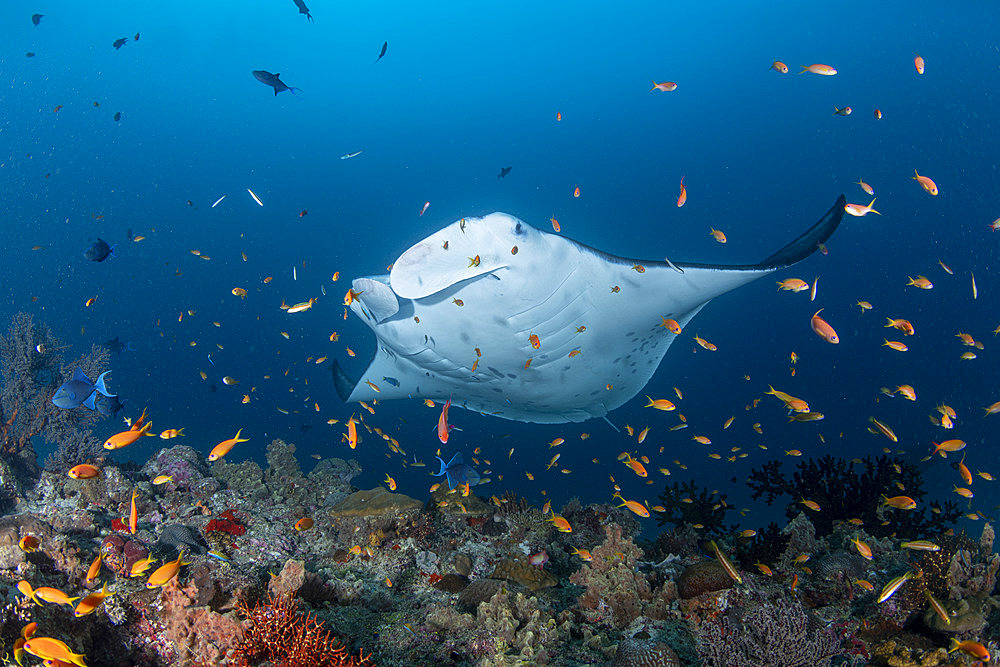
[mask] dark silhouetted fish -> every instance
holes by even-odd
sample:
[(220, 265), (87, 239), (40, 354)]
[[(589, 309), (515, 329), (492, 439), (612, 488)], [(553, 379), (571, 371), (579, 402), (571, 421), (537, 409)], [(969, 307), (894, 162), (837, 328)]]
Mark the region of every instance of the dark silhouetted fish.
[(255, 70), (251, 73), (260, 82), (273, 88), (275, 96), (280, 92), (287, 90), (294, 94), (301, 89), (288, 86), (279, 80), (280, 73), (273, 74), (262, 70)]
[(377, 63), (380, 60), (385, 56), (387, 49), (387, 42), (386, 40), (383, 44), (379, 55), (375, 62)]
[(110, 246), (104, 241), (99, 238), (85, 251), (85, 258), (91, 261), (98, 262), (102, 262), (110, 256), (114, 258), (114, 247)]
[(117, 50), (124, 46), (128, 42), (128, 38), (118, 38), (113, 43), (113, 47)]
[(26, 55), (26, 57), (31, 58), (35, 56), (35, 53), (33, 52), (27, 52)]
[(96, 383), (91, 382), (81, 369), (77, 368), (74, 373), (73, 378), (62, 384), (56, 391), (51, 402), (59, 408), (72, 409), (82, 405), (91, 409), (96, 409), (95, 404), (96, 396), (98, 392), (109, 398), (115, 395), (108, 393), (103, 377), (111, 371), (106, 371), (99, 376)]
[(502, 167), (498, 176), (498, 178), (502, 178), (504, 177), (511, 171), (512, 167)]
[(104, 342), (102, 346), (120, 357), (121, 351), (135, 352), (135, 347), (133, 342), (121, 342), (117, 335), (115, 338)]
[(40, 14), (34, 14), (31, 16), (31, 20), (33, 24), (33, 25), (37, 26), (40, 24), (40, 20), (42, 19), (44, 15)]
[(440, 463), (440, 469), (438, 473), (433, 474), (433, 476), (446, 476), (450, 489), (454, 489), (457, 486), (468, 482), (470, 487), (478, 484), (481, 478), (478, 472), (463, 462), (463, 457), (461, 453), (456, 453), (447, 464), (440, 457), (436, 457)]
[(119, 110), (119, 112), (114, 113), (113, 120), (117, 122), (121, 119), (122, 114)]
[(132, 41), (138, 41), (140, 36), (140, 33), (137, 32), (134, 37), (134, 40)]
[(119, 411), (123, 409), (124, 401), (120, 400), (117, 395), (108, 397), (98, 393), (95, 400), (96, 410), (105, 417), (114, 417)]
[(309, 21), (313, 22), (310, 12), (303, 0), (293, 0), (295, 4), (298, 8), (300, 14), (304, 14)]

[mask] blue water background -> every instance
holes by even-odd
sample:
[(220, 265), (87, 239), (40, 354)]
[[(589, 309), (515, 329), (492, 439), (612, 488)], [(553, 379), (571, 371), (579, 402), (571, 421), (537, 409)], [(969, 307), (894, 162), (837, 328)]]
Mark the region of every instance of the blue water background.
[[(774, 277), (820, 278), (818, 298), (776, 292), (770, 277), (714, 300), (690, 325), (644, 393), (671, 398), (677, 385), (691, 429), (669, 432), (677, 416), (643, 409), (639, 397), (609, 416), (617, 426), (654, 427), (641, 447), (598, 420), (579, 425), (531, 426), (454, 410), (455, 433), (443, 456), (480, 447), (493, 481), (485, 495), (513, 489), (532, 498), (610, 500), (612, 475), (628, 498), (657, 502), (661, 465), (750, 507), (741, 481), (750, 469), (788, 449), (851, 456), (879, 453), (890, 442), (865, 430), (870, 414), (892, 425), (912, 462), (927, 454), (932, 440), (958, 436), (968, 441), (968, 465), (998, 474), (995, 439), (1000, 416), (983, 419), (982, 407), (1000, 399), (996, 384), (997, 238), (987, 226), (997, 216), (998, 14), (984, 2), (945, 12), (939, 3), (500, 3), (311, 3), (313, 25), (288, 0), (263, 3), (5, 3), (0, 10), (0, 197), (3, 208), (2, 320), (19, 311), (33, 312), (78, 352), (116, 335), (138, 347), (112, 362), (111, 387), (126, 398), (129, 415), (148, 405), (156, 430), (186, 427), (182, 442), (205, 451), (240, 428), (252, 439), (229, 456), (262, 460), (264, 447), (275, 436), (296, 443), (307, 470), (313, 453), (357, 458), (366, 469), (358, 484), (373, 487), (389, 472), (403, 491), (423, 498), (428, 468), (405, 468), (373, 435), (352, 453), (328, 418), (345, 419), (358, 409), (336, 399), (327, 364), (306, 363), (306, 357), (335, 356), (356, 376), (363, 372), (375, 339), (352, 314), (345, 322), (340, 298), (354, 276), (381, 273), (407, 246), (460, 217), (502, 210), (545, 229), (554, 215), (568, 237), (621, 256), (739, 264), (763, 259), (817, 220), (841, 192), (856, 204), (870, 201), (854, 182), (861, 176), (876, 189), (881, 217), (848, 218), (828, 244), (830, 252)], [(437, 412), (414, 401), (383, 402), (368, 420), (396, 437), (408, 455), (433, 463)], [(827, 420), (791, 426), (773, 397), (745, 410), (770, 384), (808, 400)], [(910, 318), (918, 332), (903, 355), (882, 347), (885, 316)], [(925, 465), (935, 496), (947, 499), (958, 474), (937, 458)], [(809, 318), (818, 308), (842, 337), (839, 346), (827, 345), (809, 331)], [(650, 477), (643, 481), (614, 459), (626, 450), (651, 456)], [(90, 264), (81, 253), (97, 236), (118, 245), (114, 260)], [(249, 73), (267, 69), (303, 92), (276, 96)], [(948, 434), (927, 419), (941, 401), (959, 410), (958, 427)], [(990, 515), (998, 495), (977, 477), (972, 507)], [(151, 438), (113, 456), (143, 461), (166, 442)], [(962, 362), (959, 329), (986, 343), (975, 361)], [(879, 386), (914, 385), (918, 402), (879, 398)], [(277, 306), (319, 296), (322, 284), (328, 292), (310, 312), (289, 316)], [(931, 198), (911, 178), (915, 168), (935, 179), (942, 194)], [(835, 77), (795, 73), (811, 62), (834, 65)], [(545, 471), (554, 437), (566, 437), (556, 469)], [(751, 454), (737, 463), (709, 460), (709, 451), (731, 456), (731, 446)], [(904, 285), (917, 273), (935, 281), (927, 293)], [(694, 332), (719, 345), (714, 354), (692, 346)], [(679, 83), (672, 93), (650, 92), (650, 79)], [(683, 209), (675, 206), (681, 175), (690, 195)], [(753, 505), (746, 525), (770, 516), (763, 505)], [(710, 225), (723, 230), (730, 242), (719, 246), (708, 235)], [(773, 58), (789, 64), (787, 76), (768, 69)], [(102, 438), (120, 429), (109, 419), (97, 428)], [(923, 77), (912, 66), (915, 52), (928, 61)], [(787, 366), (792, 350), (802, 358), (792, 379)], [(876, 310), (861, 316), (856, 300), (871, 300)], [(116, 52), (114, 39), (142, 34)], [(712, 446), (695, 445), (693, 433), (712, 437)], [(972, 300), (970, 271), (975, 271), (980, 298)], [(855, 109), (849, 118), (832, 115), (844, 104)], [(940, 257), (956, 271), (949, 277), (936, 264)], [(127, 243), (127, 228), (146, 240)], [(246, 287), (245, 302), (229, 292)]]

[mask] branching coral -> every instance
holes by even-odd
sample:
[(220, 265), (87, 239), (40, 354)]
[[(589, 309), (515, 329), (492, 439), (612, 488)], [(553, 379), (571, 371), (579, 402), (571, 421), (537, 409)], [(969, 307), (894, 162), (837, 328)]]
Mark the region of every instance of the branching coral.
[[(763, 496), (769, 505), (782, 495), (792, 496), (786, 508), (786, 515), (790, 520), (802, 510), (801, 499), (817, 502), (823, 511), (809, 514), (819, 536), (831, 534), (835, 522), (860, 519), (872, 537), (886, 537), (892, 534), (905, 535), (908, 539), (931, 538), (941, 533), (961, 515), (961, 511), (951, 500), (938, 506), (939, 513), (931, 513), (927, 507), (907, 511), (882, 509), (882, 496), (891, 494), (899, 481), (907, 494), (919, 503), (924, 496), (922, 475), (917, 468), (901, 459), (882, 457), (849, 461), (829, 456), (800, 462), (790, 480), (785, 474), (779, 461), (768, 462), (761, 468), (752, 471), (747, 481), (755, 499)], [(884, 522), (883, 512), (892, 511), (892, 521)]]
[(268, 661), (280, 667), (359, 667), (363, 665), (374, 666), (360, 649), (356, 658), (325, 628), (323, 622), (308, 614), (304, 615), (298, 611), (298, 602), (291, 596), (269, 597), (268, 601), (250, 607), (242, 603), (237, 608), (249, 621), (234, 653), (239, 665), (246, 667)]
[(104, 369), (109, 357), (106, 349), (94, 345), (89, 353), (69, 363), (63, 363), (62, 352), (66, 349), (45, 325), (36, 324), (30, 315), (21, 312), (14, 317), (6, 336), (0, 336), (0, 379), (3, 385), (0, 395), (0, 453), (23, 474), (36, 475), (37, 467), (32, 441), (33, 436), (41, 436), (47, 443), (59, 443), (59, 447), (46, 463), (49, 468), (60, 471), (103, 453), (99, 443), (90, 433), (89, 426), (100, 417), (100, 413), (83, 409), (61, 409), (52, 404), (50, 399), (61, 382), (79, 368), (93, 378)]
[(660, 526), (669, 523), (676, 526), (701, 524), (700, 532), (704, 535), (718, 535), (732, 530), (733, 526), (726, 527), (725, 522), (727, 512), (731, 509), (726, 502), (726, 496), (698, 486), (693, 480), (666, 486), (660, 496), (661, 504), (667, 510), (657, 516)]

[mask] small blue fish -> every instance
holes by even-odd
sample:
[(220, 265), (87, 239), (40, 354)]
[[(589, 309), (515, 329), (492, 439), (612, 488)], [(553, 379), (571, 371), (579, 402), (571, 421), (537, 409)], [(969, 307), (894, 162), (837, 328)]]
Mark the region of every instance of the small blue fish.
[(96, 409), (95, 400), (98, 392), (109, 398), (116, 396), (108, 392), (103, 378), (111, 371), (102, 372), (94, 384), (81, 369), (77, 368), (74, 373), (73, 378), (62, 384), (56, 391), (51, 402), (58, 407), (65, 409), (72, 409), (83, 405), (91, 409)]
[(390, 384), (395, 387), (399, 387), (399, 382), (396, 378), (392, 377), (382, 376), (382, 380)]
[(467, 482), (470, 487), (478, 484), (481, 478), (477, 471), (463, 462), (463, 458), (461, 453), (456, 453), (447, 464), (440, 457), (436, 457), (440, 463), (440, 469), (438, 473), (433, 474), (433, 476), (446, 476), (450, 489)]
[(221, 553), (217, 551), (212, 550), (207, 552), (207, 556), (220, 561), (226, 563), (230, 562), (230, 558)]

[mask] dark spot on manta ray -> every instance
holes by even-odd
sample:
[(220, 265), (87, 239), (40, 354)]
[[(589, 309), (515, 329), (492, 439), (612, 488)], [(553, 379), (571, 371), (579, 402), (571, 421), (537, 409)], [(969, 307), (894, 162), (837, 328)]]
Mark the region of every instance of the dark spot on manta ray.
[(512, 373), (509, 373), (508, 372), (507, 377), (511, 379), (516, 379), (517, 377), (518, 376)]
[(503, 377), (503, 373), (496, 369), (496, 368), (487, 366), (489, 367), (486, 368), (491, 372), (498, 377)]

